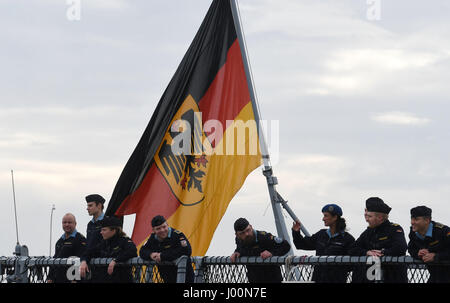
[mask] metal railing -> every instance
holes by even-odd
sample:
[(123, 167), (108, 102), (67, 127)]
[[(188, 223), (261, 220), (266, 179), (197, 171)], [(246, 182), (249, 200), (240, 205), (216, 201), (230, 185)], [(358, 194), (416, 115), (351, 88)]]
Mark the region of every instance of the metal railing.
[[(392, 278), (392, 273), (404, 273), (408, 283), (427, 283), (430, 277), (429, 267), (437, 268), (449, 276), (450, 268), (450, 262), (445, 262), (426, 264), (409, 256), (397, 257), (383, 257), (379, 259), (373, 259), (369, 257), (335, 256), (295, 256), (273, 257), (263, 260), (258, 257), (240, 257), (232, 264), (230, 257), (194, 257), (190, 258), (183, 256), (175, 261), (158, 264), (152, 261), (145, 261), (139, 257), (131, 259), (125, 263), (117, 263), (118, 268), (126, 268), (131, 276), (130, 282), (139, 283), (163, 283), (164, 281), (158, 269), (158, 265), (168, 265), (175, 266), (177, 273), (176, 279), (177, 283), (185, 283), (186, 264), (191, 260), (195, 273), (195, 283), (249, 283), (248, 266), (260, 270), (279, 268), (283, 282), (297, 283), (318, 282), (313, 280), (318, 279), (314, 272), (328, 275), (338, 272), (345, 274), (343, 282), (355, 282), (356, 272), (361, 271), (374, 282), (406, 282), (406, 280)], [(0, 283), (12, 282), (25, 283), (48, 283), (50, 269), (61, 269), (66, 273), (70, 268), (74, 274), (75, 280), (81, 280), (77, 275), (77, 266), (79, 262), (79, 258), (56, 259), (45, 257), (0, 257)], [(90, 271), (102, 270), (106, 272), (107, 267), (111, 260), (107, 258), (97, 258), (90, 261)], [(386, 281), (383, 274), (390, 270), (390, 280)], [(81, 279), (82, 283), (90, 280)]]

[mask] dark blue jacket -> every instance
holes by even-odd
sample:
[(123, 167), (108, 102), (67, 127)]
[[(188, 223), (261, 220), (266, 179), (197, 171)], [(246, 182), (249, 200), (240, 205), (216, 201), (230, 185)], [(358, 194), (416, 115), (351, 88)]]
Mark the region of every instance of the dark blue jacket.
[[(160, 253), (162, 263), (163, 261), (174, 261), (182, 256), (191, 256), (192, 252), (191, 246), (186, 236), (182, 232), (172, 228), (169, 228), (169, 235), (164, 239), (160, 239), (153, 233), (143, 247), (140, 248), (139, 254), (142, 259), (147, 260), (151, 260), (150, 255), (155, 252)], [(158, 265), (158, 268), (165, 283), (176, 283), (177, 277), (177, 267), (174, 265)], [(191, 262), (188, 261), (186, 271), (186, 282), (194, 282), (194, 271)]]

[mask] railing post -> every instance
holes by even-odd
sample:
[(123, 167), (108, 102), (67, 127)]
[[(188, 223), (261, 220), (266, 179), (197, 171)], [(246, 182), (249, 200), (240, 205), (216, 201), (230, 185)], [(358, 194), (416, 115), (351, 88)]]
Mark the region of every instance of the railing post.
[(28, 283), (28, 269), (26, 264), (29, 257), (17, 257), (15, 261), (15, 270), (13, 275), (7, 277), (7, 279), (8, 283)]
[(186, 281), (186, 269), (188, 260), (188, 258), (190, 262), (190, 258), (187, 256), (182, 256), (176, 260), (175, 263), (177, 267), (177, 283), (185, 283)]
[(203, 258), (204, 257), (194, 257), (195, 268), (195, 272), (194, 283), (205, 283), (204, 275)]

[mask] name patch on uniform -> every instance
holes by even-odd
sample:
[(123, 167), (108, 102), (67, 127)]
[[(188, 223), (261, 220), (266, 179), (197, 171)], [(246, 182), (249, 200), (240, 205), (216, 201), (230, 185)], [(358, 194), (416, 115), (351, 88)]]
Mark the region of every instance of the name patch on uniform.
[(385, 237), (379, 238), (380, 241), (385, 240), (389, 239), (388, 238), (386, 235)]
[(432, 246), (440, 242), (438, 241), (440, 240), (436, 240), (436, 241), (430, 243), (429, 245)]
[(164, 247), (166, 249), (171, 247), (172, 246), (168, 245)]

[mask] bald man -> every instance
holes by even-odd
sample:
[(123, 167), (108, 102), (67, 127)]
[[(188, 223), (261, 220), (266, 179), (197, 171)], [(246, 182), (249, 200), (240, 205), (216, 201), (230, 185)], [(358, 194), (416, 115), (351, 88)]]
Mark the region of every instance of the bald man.
[[(58, 258), (79, 257), (83, 254), (86, 248), (87, 244), (86, 239), (81, 233), (77, 232), (76, 227), (76, 219), (74, 215), (70, 213), (63, 216), (62, 222), (62, 226), (64, 233), (57, 242), (55, 246), (55, 253), (54, 258)], [(65, 267), (51, 267), (49, 273), (47, 281), (49, 283), (65, 283), (72, 282), (67, 280), (66, 273), (69, 266)]]

